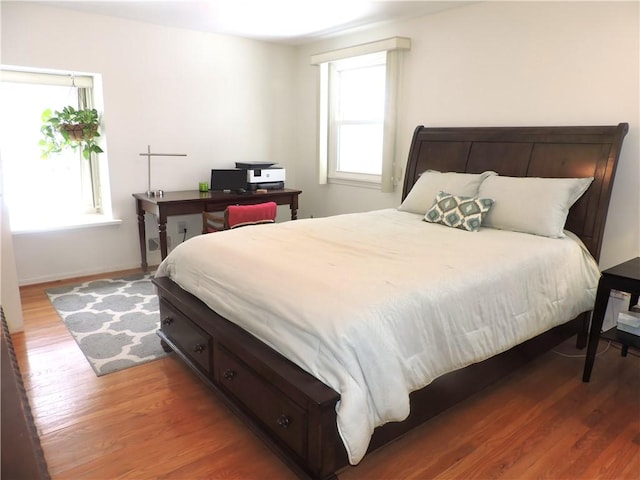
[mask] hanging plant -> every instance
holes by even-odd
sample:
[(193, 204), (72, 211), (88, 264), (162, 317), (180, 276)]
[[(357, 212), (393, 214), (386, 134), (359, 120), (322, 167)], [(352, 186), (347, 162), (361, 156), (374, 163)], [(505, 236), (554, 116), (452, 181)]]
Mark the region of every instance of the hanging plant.
[(39, 143), (42, 148), (42, 157), (47, 158), (52, 154), (59, 153), (68, 148), (75, 150), (80, 148), (85, 159), (89, 159), (92, 153), (102, 153), (103, 151), (97, 144), (96, 138), (100, 136), (99, 131), (99, 121), (97, 109), (81, 109), (77, 110), (71, 106), (66, 106), (60, 111), (52, 112), (49, 108), (43, 112), (41, 132), (43, 136)]

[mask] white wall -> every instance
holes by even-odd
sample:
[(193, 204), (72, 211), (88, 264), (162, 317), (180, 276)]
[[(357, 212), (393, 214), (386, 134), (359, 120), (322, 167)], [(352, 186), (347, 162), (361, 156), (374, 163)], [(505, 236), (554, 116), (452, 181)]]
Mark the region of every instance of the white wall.
[[(169, 190), (196, 189), (198, 181), (208, 181), (211, 168), (233, 167), (235, 161), (274, 161), (290, 167), (294, 152), (292, 131), (295, 117), (289, 91), (293, 83), (295, 52), (294, 47), (171, 28), (20, 2), (1, 2), (2, 64), (97, 73), (102, 75), (105, 102), (103, 131), (106, 138), (114, 216), (124, 221), (119, 225), (47, 233), (14, 235), (14, 246), (20, 284), (137, 267), (140, 263), (135, 205), (131, 194), (147, 190), (147, 161), (139, 155), (151, 145), (152, 151), (186, 153), (186, 158), (157, 158), (152, 160), (152, 188)], [(182, 238), (177, 232), (177, 221), (185, 217), (170, 217), (167, 230), (175, 245)], [(200, 232), (200, 216), (188, 216), (189, 232)], [(147, 215), (147, 236), (157, 228), (154, 218)], [(149, 264), (159, 264), (159, 251), (149, 255)], [(284, 219), (289, 212), (280, 212)]]
[(9, 331), (13, 333), (24, 329), (24, 320), (18, 283), (18, 279), (13, 244), (13, 237), (11, 233), (9, 216), (4, 194), (3, 171), (2, 164), (0, 161), (0, 305), (3, 310)]
[(317, 68), (309, 65), (309, 55), (316, 53), (393, 36), (405, 36), (412, 38), (412, 48), (404, 57), (404, 76), (400, 101), (397, 158), (405, 164), (413, 130), (419, 124), (430, 126), (569, 125), (613, 124), (628, 122), (631, 128), (625, 140), (612, 195), (600, 264), (603, 269), (640, 255), (639, 66), (639, 2), (533, 2), (483, 2), (412, 20), (398, 22), (371, 30), (305, 46), (298, 51), (298, 146), (299, 150), (298, 185), (304, 192), (300, 216), (317, 216), (395, 206), (400, 203), (401, 186), (392, 194), (337, 185), (317, 185), (315, 161)]
[[(287, 184), (301, 189), (299, 218), (397, 206), (400, 202), (400, 189), (392, 194), (338, 185), (316, 185), (316, 68), (309, 65), (309, 54), (396, 35), (412, 38), (412, 49), (404, 58), (397, 156), (404, 164), (414, 126), (545, 125), (630, 124), (616, 178), (600, 263), (605, 268), (640, 254), (639, 41), (638, 2), (533, 2), (484, 2), (417, 19), (398, 22), (297, 48), (224, 36), (176, 29), (24, 3), (1, 2), (2, 63), (100, 73), (104, 82), (105, 124), (114, 215), (124, 221), (118, 226), (14, 236), (14, 247), (20, 284), (134, 267), (140, 264), (133, 193), (147, 190), (146, 159), (138, 155), (150, 144), (154, 151), (185, 152), (188, 158), (154, 160), (152, 188), (193, 189), (198, 181), (206, 180), (212, 167), (230, 166), (237, 160), (273, 160), (287, 166)], [(171, 217), (168, 233), (178, 242), (177, 221), (183, 218)], [(189, 217), (189, 231), (198, 231), (199, 218)], [(160, 256), (154, 251), (148, 262), (157, 263)], [(148, 232), (155, 228), (154, 219), (147, 219)]]
[(22, 331), (24, 327), (24, 319), (18, 285), (18, 280), (15, 260), (14, 256), (13, 241), (9, 224), (8, 210), (4, 201), (4, 197), (2, 191), (0, 191), (0, 305), (3, 309), (7, 323), (7, 326), (10, 332)]

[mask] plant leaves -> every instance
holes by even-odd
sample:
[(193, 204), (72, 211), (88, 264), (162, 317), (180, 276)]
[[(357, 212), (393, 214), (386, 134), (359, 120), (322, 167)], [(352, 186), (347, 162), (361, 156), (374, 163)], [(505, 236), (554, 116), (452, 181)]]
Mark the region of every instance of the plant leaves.
[[(42, 114), (43, 125), (41, 127), (42, 138), (39, 143), (42, 148), (42, 155), (44, 159), (52, 153), (58, 153), (67, 148), (75, 150), (80, 147), (84, 157), (89, 159), (92, 152), (99, 153), (104, 152), (96, 143), (95, 137), (99, 137), (99, 116), (96, 109), (75, 109), (72, 105), (67, 105), (60, 111), (51, 112), (51, 109), (46, 109)], [(72, 136), (66, 126), (75, 131)], [(76, 136), (80, 129), (83, 135)]]

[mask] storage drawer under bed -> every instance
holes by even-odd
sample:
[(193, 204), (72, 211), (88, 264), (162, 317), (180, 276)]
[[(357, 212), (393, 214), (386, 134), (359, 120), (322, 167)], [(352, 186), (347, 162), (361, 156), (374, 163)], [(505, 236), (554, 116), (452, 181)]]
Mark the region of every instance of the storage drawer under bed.
[(212, 362), (213, 358), (212, 349), (212, 337), (206, 332), (192, 322), (183, 314), (176, 309), (168, 302), (161, 300), (160, 305), (161, 330), (171, 341), (175, 343), (186, 356), (191, 359), (194, 365), (204, 372), (208, 376), (212, 376)]
[(217, 380), (220, 387), (227, 391), (237, 399), (267, 428), (279, 438), (300, 457), (306, 457), (307, 418), (305, 410), (290, 399), (262, 378), (233, 353), (219, 343), (216, 347), (216, 368), (219, 377)]

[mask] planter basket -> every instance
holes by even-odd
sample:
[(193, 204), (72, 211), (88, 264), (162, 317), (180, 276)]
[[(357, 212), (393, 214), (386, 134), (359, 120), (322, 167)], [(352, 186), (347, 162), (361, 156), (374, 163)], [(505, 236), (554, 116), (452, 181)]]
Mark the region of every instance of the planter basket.
[(62, 131), (66, 131), (70, 139), (74, 141), (80, 141), (86, 138), (93, 138), (97, 132), (98, 128), (98, 125), (78, 124), (63, 124), (58, 127)]

